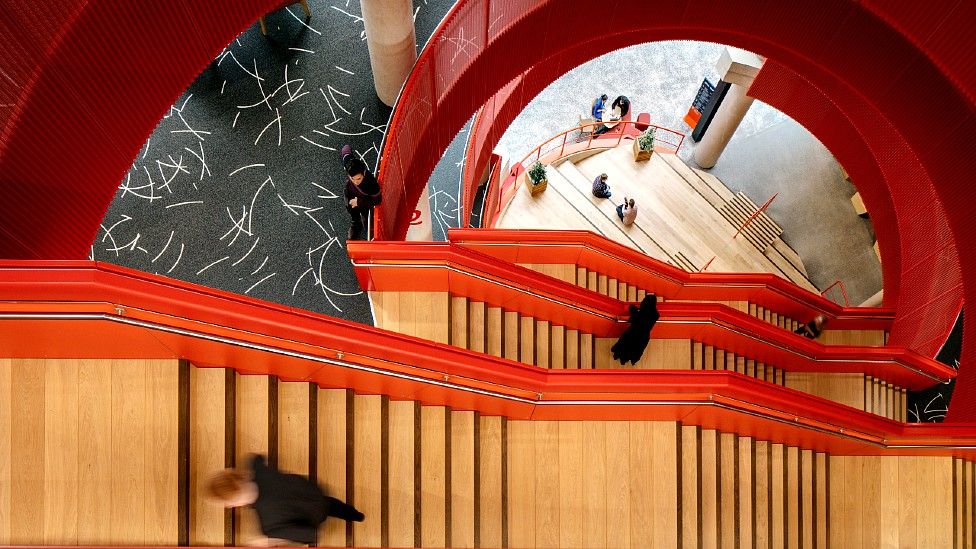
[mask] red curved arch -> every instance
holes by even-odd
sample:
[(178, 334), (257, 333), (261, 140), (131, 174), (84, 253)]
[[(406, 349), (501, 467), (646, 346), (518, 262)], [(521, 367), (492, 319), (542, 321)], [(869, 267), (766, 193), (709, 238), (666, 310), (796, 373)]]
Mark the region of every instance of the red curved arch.
[[(847, 119), (844, 132), (818, 135), (831, 150), (850, 149), (848, 156), (869, 154), (870, 163), (849, 160), (851, 174), (865, 191), (881, 218), (882, 245), (887, 258), (886, 283), (903, 278), (905, 285), (892, 284), (886, 301), (899, 309), (899, 324), (892, 337), (930, 350), (939, 344), (959, 307), (961, 277), (956, 250), (965, 221), (964, 205), (945, 203), (946, 194), (959, 186), (955, 177), (948, 177), (954, 158), (968, 158), (973, 148), (967, 141), (939, 138), (959, 132), (960, 121), (972, 117), (972, 103), (957, 83), (940, 72), (953, 64), (922, 47), (873, 11), (882, 7), (838, 1), (829, 5), (782, 3), (770, 6), (760, 0), (727, 7), (712, 6), (691, 18), (694, 2), (679, 2), (651, 8), (632, 2), (621, 2), (613, 12), (618, 15), (608, 26), (616, 31), (589, 49), (589, 58), (608, 52), (618, 35), (640, 32), (641, 41), (689, 38), (728, 43), (766, 54), (794, 73), (805, 74), (832, 104), (832, 109)], [(587, 34), (587, 10), (560, 2), (545, 2), (511, 19), (492, 11), (494, 2), (472, 1), (460, 5), (442, 27), (441, 37), (462, 31), (479, 44), (475, 57), (445, 71), (444, 54), (418, 63), (418, 80), (406, 87), (390, 127), (380, 175), (386, 186), (401, 180), (400, 174), (410, 174), (410, 183), (401, 187), (406, 203), (413, 203), (446, 138), (502, 85), (532, 67), (521, 84), (523, 95), (535, 96), (558, 73), (561, 57)], [(393, 215), (381, 216), (380, 229), (393, 238), (401, 235), (402, 223)], [(478, 32), (480, 26), (496, 25), (492, 15), (502, 18), (503, 33)], [(965, 344), (964, 357), (973, 356), (976, 337)], [(951, 18), (953, 7), (941, 8), (940, 20)], [(411, 143), (425, 143), (423, 152), (400, 140), (405, 135)], [(919, 95), (928, 95), (939, 100), (920, 104)], [(437, 112), (438, 123), (422, 123), (432, 113)], [(558, 20), (557, 29), (539, 36), (538, 28), (551, 29)], [(903, 25), (910, 10), (903, 10), (898, 23)], [(960, 376), (960, 389), (972, 377)], [(781, 108), (791, 115), (797, 108)]]
[[(174, 101), (221, 50), (260, 16), (280, 6), (280, 0), (244, 0), (209, 2), (118, 2), (107, 0), (73, 0), (55, 10), (30, 0), (5, 0), (3, 22), (13, 33), (12, 45), (3, 39), (6, 78), (0, 86), (11, 94), (0, 102), (14, 104), (13, 109), (1, 109), (0, 164), (3, 198), (0, 208), (0, 258), (85, 259), (116, 189), (142, 144)], [(53, 27), (47, 25), (52, 11), (70, 14)], [(8, 70), (7, 51), (20, 54)]]

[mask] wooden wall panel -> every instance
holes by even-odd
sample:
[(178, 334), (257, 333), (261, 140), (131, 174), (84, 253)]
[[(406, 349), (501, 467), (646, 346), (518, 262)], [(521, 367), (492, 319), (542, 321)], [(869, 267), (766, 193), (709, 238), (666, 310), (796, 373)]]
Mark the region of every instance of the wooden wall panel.
[[(903, 547), (952, 547), (953, 523), (952, 478), (952, 459), (948, 457), (876, 456), (830, 457), (829, 471), (830, 495), (830, 546), (871, 548), (892, 546)], [(914, 498), (914, 505), (905, 501)]]
[[(14, 360), (12, 368), (12, 383), (11, 414), (13, 418), (11, 433), (11, 543), (19, 545), (43, 544), (44, 527), (43, 486), (44, 464), (44, 410), (45, 362), (41, 360)], [(109, 525), (114, 525), (114, 521), (109, 521)]]
[(190, 410), (189, 509), (190, 545), (223, 545), (225, 540), (224, 531), (224, 508), (208, 501), (205, 491), (207, 482), (211, 475), (225, 467), (225, 436), (226, 418), (225, 401), (227, 373), (223, 368), (204, 368), (190, 367)]
[(468, 324), (468, 300), (464, 297), (450, 296), (450, 344), (465, 349), (469, 349)]
[(771, 447), (769, 468), (771, 472), (770, 483), (770, 492), (771, 510), (769, 516), (771, 527), (770, 543), (772, 547), (786, 547), (786, 541), (786, 453), (783, 445), (773, 443)]
[(79, 373), (79, 394), (86, 397), (79, 399), (79, 486), (84, 487), (79, 494), (79, 523), (78, 544), (103, 545), (113, 543), (111, 528), (112, 501), (107, 490), (111, 485), (114, 472), (112, 460), (112, 361), (81, 361)]
[(422, 406), (421, 411), (421, 476), (420, 480), (421, 492), (420, 504), (421, 528), (421, 541), (424, 546), (442, 547), (446, 542), (446, 504), (448, 492), (446, 481), (447, 467), (447, 430), (448, 412), (444, 406)]
[(382, 543), (382, 533), (381, 528), (384, 520), (382, 506), (382, 473), (380, 465), (382, 461), (382, 397), (378, 395), (354, 395), (353, 432), (353, 505), (368, 518), (365, 521), (353, 524), (353, 541), (356, 546), (369, 547), (379, 547)]
[(487, 335), (486, 352), (494, 356), (503, 356), (502, 344), (503, 340), (502, 309), (495, 307), (489, 307), (487, 311), (487, 324), (486, 329)]
[(738, 437), (738, 481), (739, 523), (738, 534), (740, 547), (753, 547), (755, 506), (754, 478), (756, 471), (754, 447), (754, 440), (749, 437)]
[(772, 548), (771, 535), (771, 471), (770, 467), (771, 445), (768, 441), (760, 441), (755, 441), (755, 465), (756, 469), (754, 491), (755, 495), (754, 506), (754, 520), (755, 548), (760, 549)]
[[(582, 503), (582, 514), (580, 518), (583, 526), (583, 547), (606, 547), (608, 537), (606, 528), (607, 522), (605, 501), (607, 497), (606, 422), (591, 421), (582, 423), (583, 435), (583, 446), (587, 460), (585, 464), (586, 474), (581, 478), (584, 496)], [(513, 541), (512, 546), (516, 546)]]
[(503, 354), (505, 358), (517, 361), (519, 360), (519, 350), (520, 330), (518, 313), (513, 311), (503, 311), (503, 327), (504, 337)]
[(850, 373), (845, 374), (806, 372), (785, 372), (785, 385), (790, 388), (820, 397), (861, 410), (866, 410), (865, 397), (865, 378), (864, 374)]
[(145, 522), (145, 529), (139, 543), (150, 545), (168, 545), (178, 543), (179, 502), (179, 361), (139, 361), (129, 367), (136, 369), (143, 369), (146, 375), (147, 390), (145, 397), (145, 423), (142, 427), (145, 433), (143, 485)]
[[(347, 447), (351, 439), (347, 418), (352, 412), (349, 406), (352, 402), (351, 393), (344, 389), (325, 389), (319, 388), (317, 400), (317, 459), (316, 470), (318, 483), (324, 487), (328, 495), (353, 504), (348, 492)], [(343, 547), (347, 545), (347, 526), (345, 522), (334, 519), (328, 519), (320, 526), (318, 540), (319, 546), (332, 547)], [(366, 520), (374, 520), (374, 517), (367, 515)]]
[[(252, 453), (266, 455), (269, 451), (269, 377), (259, 375), (237, 375), (236, 380), (235, 444), (235, 462), (238, 467), (246, 466), (247, 456)], [(238, 545), (243, 545), (256, 538), (263, 537), (258, 526), (256, 514), (249, 508), (239, 508), (234, 511), (236, 517), (235, 530), (235, 540)]]
[(535, 450), (535, 428), (531, 421), (509, 421), (507, 425), (507, 459), (508, 480), (507, 487), (508, 511), (507, 523), (509, 530), (509, 547), (533, 547), (535, 543), (535, 509), (536, 505), (535, 488), (536, 455)]
[(559, 494), (560, 489), (558, 464), (559, 454), (559, 421), (533, 421), (535, 428), (535, 502), (535, 546), (542, 548), (554, 548), (560, 546), (560, 528), (561, 524)]
[(309, 454), (309, 429), (310, 397), (309, 384), (305, 382), (282, 382), (277, 383), (278, 391), (277, 421), (278, 467), (282, 471), (306, 476), (310, 473)]
[(558, 423), (559, 434), (558, 457), (559, 487), (558, 501), (560, 518), (579, 517), (579, 520), (561, 520), (559, 532), (560, 536), (560, 545), (564, 547), (581, 547), (583, 531), (582, 524), (582, 504), (584, 496), (582, 481), (583, 476), (588, 473), (588, 468), (584, 463), (584, 452), (581, 422), (565, 421)]
[(67, 545), (77, 543), (78, 535), (78, 443), (79, 426), (78, 421), (78, 361), (52, 360), (46, 362), (43, 404), (44, 424), (44, 455), (38, 467), (43, 466), (43, 482), (44, 520), (43, 539), (47, 542), (54, 542)]
[(11, 467), (12, 435), (12, 363), (10, 359), (0, 358), (0, 545), (11, 545), (11, 492), (12, 488)]
[[(657, 512), (655, 492), (656, 481), (665, 477), (674, 477), (675, 469), (667, 470), (655, 466), (655, 454), (659, 451), (666, 455), (669, 447), (674, 448), (676, 442), (672, 440), (670, 445), (658, 446), (655, 442), (654, 424), (650, 422), (629, 422), (629, 487), (631, 516), (630, 527), (630, 537), (631, 541), (642, 540), (648, 545), (652, 545), (658, 536), (664, 537), (666, 530), (657, 531), (655, 521)], [(673, 501), (677, 504), (677, 497)], [(666, 494), (662, 494), (662, 500)], [(672, 505), (672, 509), (677, 507)]]
[(566, 263), (560, 264), (543, 264), (517, 263), (521, 266), (575, 285), (577, 281), (577, 269), (575, 265)]
[(719, 447), (720, 459), (719, 464), (720, 474), (718, 478), (720, 484), (719, 488), (720, 508), (720, 547), (735, 548), (737, 535), (736, 529), (737, 519), (739, 515), (736, 487), (737, 478), (735, 465), (737, 461), (736, 442), (737, 435), (730, 433), (721, 433), (719, 439)]
[(475, 547), (475, 485), (477, 477), (475, 467), (475, 424), (477, 417), (473, 411), (451, 411), (450, 452), (450, 468), (451, 472), (450, 483), (450, 547)]
[(0, 460), (0, 535), (6, 544), (144, 544), (173, 545), (178, 542), (178, 457), (179, 371), (177, 361), (128, 360), (12, 359), (0, 363)]
[(458, 315), (452, 316), (452, 329), (459, 341), (452, 344), (479, 352), (486, 352), (486, 344), (487, 328), (485, 324), (486, 316), (486, 304), (482, 302), (467, 302), (467, 298), (452, 298), (466, 303), (467, 311), (461, 306), (457, 307)]
[(787, 476), (785, 493), (786, 497), (786, 534), (787, 542), (786, 546), (790, 549), (799, 549), (800, 541), (800, 523), (801, 517), (800, 506), (801, 502), (800, 491), (800, 460), (798, 447), (790, 446), (786, 448), (786, 470)]
[(415, 449), (416, 421), (419, 404), (412, 401), (389, 401), (388, 406), (388, 491), (388, 504), (386, 516), (388, 523), (388, 545), (395, 547), (407, 547), (413, 545), (416, 537), (415, 522), (418, 505), (415, 494), (418, 480), (416, 476), (417, 447)]
[(537, 320), (535, 332), (535, 358), (534, 362), (538, 367), (550, 368), (550, 322)]
[(503, 477), (504, 441), (502, 436), (504, 419), (497, 416), (479, 416), (479, 482), (480, 486), (479, 497), (479, 538), (481, 547), (503, 547), (504, 501), (503, 490), (506, 490)]
[(719, 498), (719, 479), (718, 475), (719, 459), (719, 439), (718, 434), (715, 430), (703, 429), (700, 436), (701, 444), (700, 448), (701, 454), (700, 465), (701, 491), (700, 496), (701, 538), (705, 547), (718, 547), (719, 533), (718, 527), (720, 519)]
[(448, 292), (369, 292), (375, 315), (375, 320), (378, 327), (442, 343), (450, 343), (449, 323), (450, 313), (450, 298)]
[[(678, 533), (681, 523), (677, 504), (679, 487), (678, 477), (681, 473), (678, 457), (679, 433), (680, 425), (675, 422), (656, 422), (650, 425), (652, 433), (651, 447), (652, 451), (653, 505), (649, 507), (638, 506), (636, 502), (632, 502), (632, 513), (631, 530), (636, 533), (635, 524), (649, 520), (653, 523), (653, 534), (650, 538), (631, 536), (632, 546), (638, 548), (646, 546), (648, 540), (654, 549), (676, 548), (678, 544)], [(645, 472), (637, 464), (631, 463), (631, 477)], [(635, 440), (632, 431), (631, 449), (633, 453)], [(647, 426), (647, 423), (635, 423), (631, 425)]]
[(681, 426), (681, 513), (680, 517), (682, 538), (682, 548), (698, 548), (699, 534), (701, 530), (699, 518), (700, 496), (699, 448), (700, 440), (700, 426)]
[(629, 494), (630, 468), (629, 470), (630, 444), (629, 427), (627, 422), (615, 421), (605, 422), (606, 442), (606, 462), (607, 466), (606, 483), (606, 515), (607, 547), (630, 547), (632, 541), (630, 537), (631, 519), (631, 510)]
[(565, 326), (551, 326), (551, 340), (550, 344), (551, 348), (550, 364), (550, 368), (557, 369), (565, 369)]

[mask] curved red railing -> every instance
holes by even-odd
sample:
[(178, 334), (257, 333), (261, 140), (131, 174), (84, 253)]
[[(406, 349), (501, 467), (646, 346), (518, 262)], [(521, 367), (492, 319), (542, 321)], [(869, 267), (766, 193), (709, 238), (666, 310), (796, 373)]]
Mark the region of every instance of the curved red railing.
[(897, 453), (976, 456), (976, 425), (907, 425), (730, 372), (618, 371), (551, 371), (295, 309), (114, 266), (84, 261), (60, 262), (0, 262), (0, 346), (7, 358), (184, 358), (199, 366), (231, 367), (243, 373), (275, 375), (286, 381), (311, 381), (323, 386), (351, 388), (357, 391), (523, 419), (626, 419), (682, 421), (728, 432), (767, 433), (770, 441), (811, 446), (839, 455)]
[[(602, 122), (584, 124), (556, 134), (535, 147), (518, 162), (511, 166), (508, 173), (498, 186), (488, 188), (486, 196), (491, 195), (493, 209), (486, 210), (481, 227), (488, 228), (493, 227), (499, 215), (520, 187), (523, 175), (536, 161), (549, 164), (567, 156), (597, 148), (610, 148), (619, 146), (624, 139), (634, 139), (649, 127), (655, 129), (655, 151), (662, 153), (677, 153), (685, 137), (683, 133), (650, 123), (630, 120), (620, 120), (609, 132), (599, 135), (593, 135), (596, 129), (603, 126)], [(579, 136), (571, 140), (570, 135), (575, 133)]]
[(650, 257), (638, 251), (589, 231), (449, 229), (448, 237), (451, 242), (511, 263), (572, 263), (671, 299), (729, 301), (745, 300), (791, 318), (806, 319), (822, 314), (828, 318), (831, 328), (889, 330), (895, 317), (894, 308), (843, 307), (819, 294), (807, 291), (781, 277), (767, 273), (690, 273)]
[[(362, 286), (372, 291), (406, 291), (443, 292), (485, 303), (600, 337), (617, 338), (625, 327), (628, 310), (628, 303), (450, 243), (353, 242), (349, 244), (349, 252)], [(956, 370), (935, 360), (902, 348), (841, 345), (822, 345), (721, 304), (667, 301), (657, 306), (661, 316), (654, 330), (654, 339), (691, 339), (723, 349), (734, 349), (738, 355), (789, 371), (845, 373), (864, 373), (912, 390), (919, 390), (955, 377)]]
[[(914, 13), (907, 2), (888, 4), (845, 1), (824, 5), (793, 5), (787, 10), (756, 0), (738, 2), (735, 10), (700, 10), (689, 20), (687, 2), (668, 3), (649, 11), (640, 6), (616, 10), (608, 32), (589, 42), (592, 25), (583, 6), (555, 0), (527, 4), (513, 11), (510, 2), (499, 0), (463, 0), (435, 34), (405, 89), (388, 130), (388, 141), (404, 141), (384, 151), (381, 166), (414, 202), (441, 152), (463, 123), (504, 85), (533, 67), (530, 77), (522, 79), (518, 102), (521, 107), (578, 59), (585, 61), (622, 46), (656, 40), (693, 39), (723, 43), (757, 52), (808, 81), (809, 94), (781, 72), (761, 70), (749, 93), (772, 101), (795, 119), (814, 122), (814, 135), (840, 159), (870, 206), (885, 258), (885, 303), (899, 310), (891, 341), (915, 347), (931, 346), (949, 331), (961, 304), (958, 272), (976, 272), (976, 239), (968, 237), (976, 210), (958, 176), (958, 159), (973, 156), (967, 120), (974, 107), (953, 74), (976, 66), (941, 46), (968, 37), (955, 22), (949, 35), (928, 23), (954, 20), (972, 13), (960, 3), (925, 9), (923, 17), (888, 17), (890, 13)], [(965, 338), (959, 387), (965, 394), (976, 395), (976, 374), (967, 378), (965, 364), (976, 360), (976, 339)], [(949, 419), (976, 418), (976, 397), (951, 406), (966, 412), (949, 413)], [(390, 237), (400, 238), (402, 226), (390, 220)], [(571, 57), (568, 53), (584, 41), (585, 56)], [(917, 85), (936, 100), (920, 103)], [(927, 261), (944, 266), (943, 272), (919, 267)], [(810, 93), (823, 95), (824, 101), (805, 101)], [(464, 36), (466, 48), (458, 52), (457, 36)], [(976, 285), (971, 285), (969, 299), (976, 302)], [(917, 37), (937, 35), (939, 44)], [(395, 217), (397, 205), (389, 203), (386, 210)], [(538, 29), (555, 29), (539, 38)]]

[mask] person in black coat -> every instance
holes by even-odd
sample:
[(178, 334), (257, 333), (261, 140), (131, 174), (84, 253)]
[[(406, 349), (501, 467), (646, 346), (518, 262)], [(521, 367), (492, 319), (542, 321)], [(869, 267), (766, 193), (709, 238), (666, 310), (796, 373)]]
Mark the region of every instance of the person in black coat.
[(253, 455), (248, 458), (248, 470), (224, 469), (209, 480), (207, 490), (210, 497), (226, 507), (252, 505), (257, 513), (261, 530), (266, 538), (246, 541), (253, 545), (279, 545), (282, 540), (312, 545), (316, 544), (319, 525), (331, 516), (348, 521), (361, 522), (366, 517), (352, 506), (326, 495), (319, 485), (303, 476), (283, 473), (267, 465), (263, 456)]
[(650, 332), (660, 316), (657, 310), (656, 294), (648, 294), (642, 301), (639, 308), (630, 304), (630, 325), (623, 333), (611, 349), (615, 360), (624, 365), (628, 362), (635, 364), (639, 361), (650, 339)]

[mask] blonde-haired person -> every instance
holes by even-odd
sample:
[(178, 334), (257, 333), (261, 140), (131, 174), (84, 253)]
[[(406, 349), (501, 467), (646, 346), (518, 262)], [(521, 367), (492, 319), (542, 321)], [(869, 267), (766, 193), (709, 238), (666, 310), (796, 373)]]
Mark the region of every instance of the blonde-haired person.
[(625, 197), (624, 202), (616, 207), (617, 214), (625, 226), (631, 225), (635, 222), (637, 214), (637, 207), (633, 198), (629, 199)]
[(246, 541), (250, 545), (265, 546), (278, 545), (289, 542), (316, 545), (318, 526), (330, 516), (349, 521), (361, 522), (366, 517), (351, 505), (326, 495), (318, 484), (300, 475), (283, 473), (267, 465), (263, 456), (253, 455), (248, 458), (248, 470), (226, 469), (217, 473), (210, 478), (207, 485), (207, 495), (217, 503), (225, 507), (253, 506), (258, 516), (261, 531), (267, 537)]

